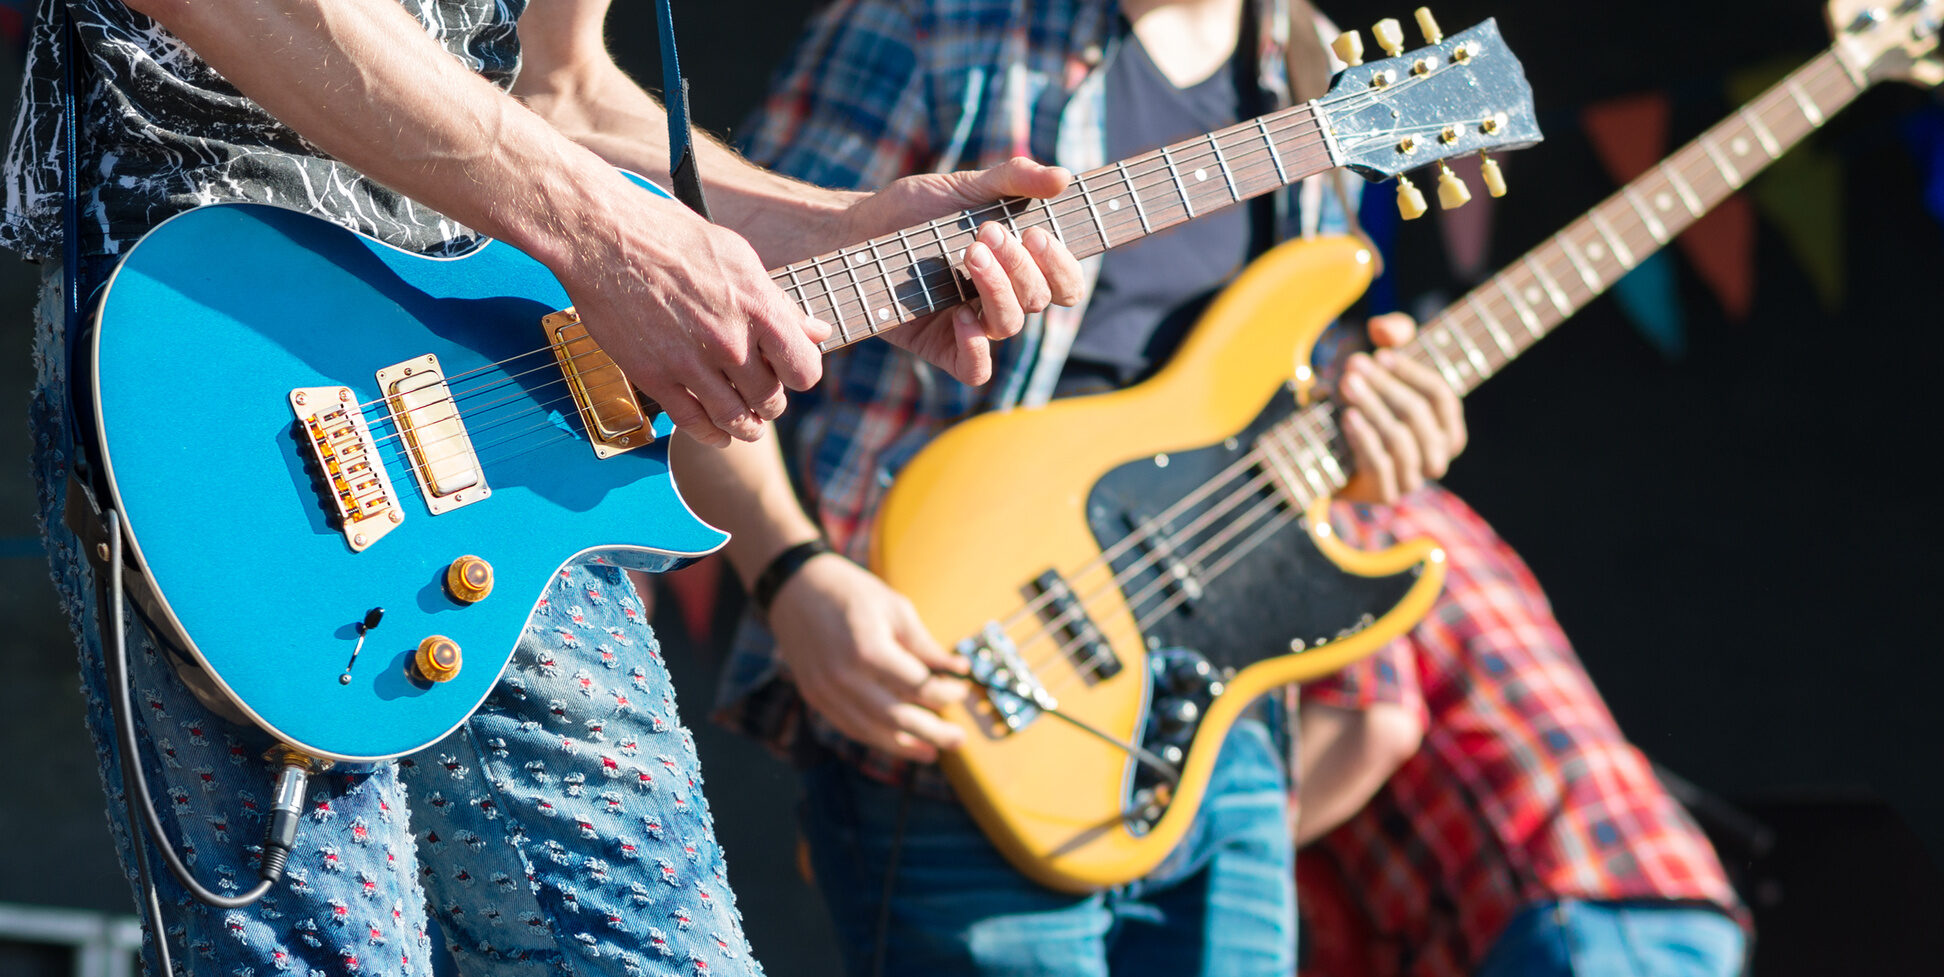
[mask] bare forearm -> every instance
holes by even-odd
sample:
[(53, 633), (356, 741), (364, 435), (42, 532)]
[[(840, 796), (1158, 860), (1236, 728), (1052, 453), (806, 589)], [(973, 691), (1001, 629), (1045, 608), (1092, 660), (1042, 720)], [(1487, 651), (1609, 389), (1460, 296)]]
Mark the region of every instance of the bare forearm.
[(156, 18), (242, 91), (319, 148), (374, 179), (482, 233), (513, 243), (556, 269), (579, 259), (572, 231), (597, 220), (607, 196), (637, 192), (592, 153), (561, 136), (542, 119), (450, 57), (397, 3), (386, 0), (138, 0), (132, 5)]
[[(605, 0), (556, 0), (556, 15), (521, 27), (526, 64), (514, 92), (552, 125), (611, 164), (664, 183), (669, 180), (668, 120), (664, 107), (616, 64), (604, 45)], [(768, 267), (775, 267), (849, 243), (843, 212), (860, 195), (816, 187), (755, 166), (705, 132), (697, 130), (693, 142), (714, 219), (749, 238)]]
[(724, 552), (747, 588), (768, 563), (787, 547), (818, 537), (820, 530), (798, 502), (772, 431), (757, 442), (737, 442), (721, 449), (682, 441), (672, 445), (674, 470), (685, 497), (701, 518), (733, 534)]
[(1423, 730), (1414, 717), (1401, 708), (1380, 704), (1361, 711), (1306, 704), (1301, 711), (1298, 739), (1299, 767), (1298, 817), (1295, 843), (1300, 847), (1332, 831), (1362, 809), (1418, 746)]

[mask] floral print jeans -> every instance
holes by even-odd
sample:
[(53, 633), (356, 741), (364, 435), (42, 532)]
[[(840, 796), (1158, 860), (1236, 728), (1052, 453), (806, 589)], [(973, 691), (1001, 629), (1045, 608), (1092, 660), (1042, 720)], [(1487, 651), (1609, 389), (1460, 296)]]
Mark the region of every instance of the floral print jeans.
[[(641, 602), (620, 568), (595, 564), (562, 570), (537, 608), (499, 685), (473, 717), (443, 741), (410, 758), (358, 768), (339, 767), (312, 779), (305, 814), (284, 878), (260, 903), (236, 911), (211, 908), (191, 898), (149, 848), (169, 944), (178, 974), (430, 974), (429, 917), (435, 919), (462, 971), (468, 975), (665, 974), (757, 975), (704, 798), (693, 740), (677, 714), (673, 689)], [(253, 886), (273, 783), (267, 734), (213, 715), (190, 693), (151, 634), (132, 623), (127, 639), (140, 757), (171, 843), (206, 886), (234, 894)], [(99, 632), (94, 571), (61, 519), (70, 461), (60, 269), (45, 275), (36, 327), (35, 464), (43, 528), (57, 589), (77, 639), (87, 712), (122, 866), (135, 879)], [(158, 973), (151, 931), (145, 952), (148, 973)]]

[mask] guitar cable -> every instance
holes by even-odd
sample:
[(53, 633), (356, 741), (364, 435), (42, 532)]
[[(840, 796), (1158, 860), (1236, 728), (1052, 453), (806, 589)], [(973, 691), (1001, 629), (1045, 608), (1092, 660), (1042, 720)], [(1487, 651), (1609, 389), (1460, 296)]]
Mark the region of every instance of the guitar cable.
[(141, 762), (134, 720), (124, 610), (122, 533), (119, 513), (110, 507), (102, 512), (108, 547), (108, 617), (103, 650), (110, 686), (110, 703), (124, 783), (123, 801), (131, 834), (131, 843), (163, 974), (172, 974), (158, 891), (148, 861), (141, 828), (156, 845), (172, 875), (195, 899), (216, 908), (242, 908), (256, 903), (280, 880), (300, 823), (302, 800), (310, 772), (311, 759), (288, 749), (279, 756), (283, 765), (278, 777), (256, 885), (241, 895), (225, 895), (205, 887), (193, 875), (168, 840), (168, 835), (158, 816)]

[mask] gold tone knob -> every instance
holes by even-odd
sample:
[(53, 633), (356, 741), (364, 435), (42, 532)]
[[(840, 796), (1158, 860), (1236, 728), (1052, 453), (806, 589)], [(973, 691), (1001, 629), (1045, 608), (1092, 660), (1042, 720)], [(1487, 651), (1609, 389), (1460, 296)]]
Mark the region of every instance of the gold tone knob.
[(465, 555), (454, 561), (448, 568), (445, 578), (446, 589), (454, 599), (469, 604), (482, 600), (492, 592), (494, 581), (494, 574), (490, 564), (481, 558), (473, 555)]
[(1418, 7), (1415, 12), (1415, 17), (1419, 27), (1428, 44), (1439, 44), (1443, 39), (1443, 34), (1428, 7)]
[(461, 648), (451, 639), (442, 635), (430, 635), (419, 644), (413, 660), (414, 669), (419, 677), (431, 682), (444, 682), (456, 677), (462, 667)]
[(1364, 45), (1360, 33), (1354, 30), (1342, 32), (1332, 43), (1332, 47), (1338, 58), (1351, 68), (1363, 64)]
[(1401, 218), (1405, 220), (1414, 220), (1424, 215), (1428, 209), (1424, 196), (1409, 179), (1400, 176), (1398, 180), (1398, 206)]
[(1446, 165), (1441, 164), (1441, 173), (1439, 179), (1439, 196), (1441, 207), (1447, 210), (1457, 209), (1470, 201), (1471, 197), (1470, 191), (1463, 181)]
[(1502, 197), (1507, 193), (1507, 187), (1500, 166), (1494, 158), (1481, 153), (1482, 162), (1481, 167), (1481, 174), (1485, 185), (1490, 195), (1495, 198)]
[(1403, 32), (1400, 24), (1395, 18), (1386, 18), (1376, 23), (1372, 28), (1373, 36), (1377, 43), (1390, 56), (1394, 57), (1403, 54)]

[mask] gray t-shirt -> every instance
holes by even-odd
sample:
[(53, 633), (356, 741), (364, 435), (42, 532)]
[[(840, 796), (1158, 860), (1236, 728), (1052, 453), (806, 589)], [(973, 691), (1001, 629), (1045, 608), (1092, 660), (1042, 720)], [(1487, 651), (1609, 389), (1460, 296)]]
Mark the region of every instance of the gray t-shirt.
[[(334, 161), (238, 91), (176, 38), (148, 18), (113, 0), (39, 0), (6, 158), (0, 245), (39, 260), (61, 252), (64, 152), (63, 6), (70, 10), (82, 50), (79, 142), (82, 254), (115, 255), (160, 221), (192, 207), (215, 202), (259, 201), (311, 213), (405, 249), (446, 254), (471, 245), (471, 231)], [(455, 58), (503, 89), (510, 87), (521, 63), (516, 23), (528, 0), (400, 0)]]

